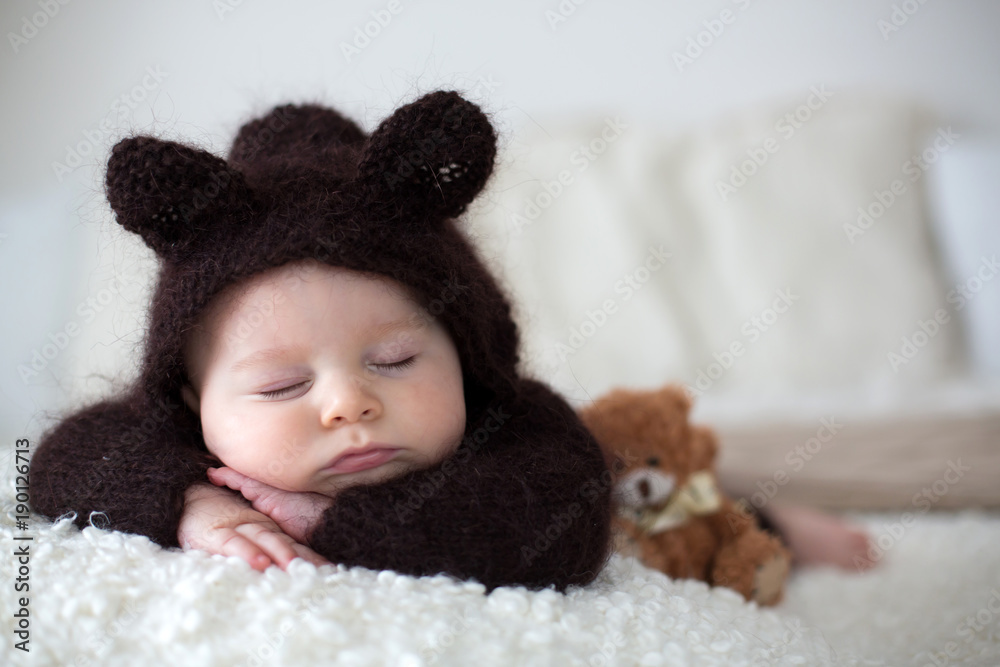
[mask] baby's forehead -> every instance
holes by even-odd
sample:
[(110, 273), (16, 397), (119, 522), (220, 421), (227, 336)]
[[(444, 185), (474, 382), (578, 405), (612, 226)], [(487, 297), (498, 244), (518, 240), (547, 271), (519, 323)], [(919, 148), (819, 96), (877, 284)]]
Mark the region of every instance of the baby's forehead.
[(410, 290), (394, 280), (375, 274), (368, 274), (311, 261), (288, 264), (249, 276), (228, 286), (211, 300), (186, 337), (183, 354), (185, 366), (190, 374), (198, 375), (210, 356), (214, 358), (221, 342), (242, 335), (241, 327), (255, 329), (254, 322), (269, 320), (272, 326), (288, 313), (307, 313), (312, 311), (296, 310), (294, 293), (309, 286), (317, 287), (321, 299), (328, 288), (331, 300), (335, 299), (338, 290), (345, 289), (358, 281), (362, 282), (367, 294), (387, 297), (367, 300), (352, 305), (350, 319), (359, 324), (363, 321), (399, 320), (401, 313), (412, 321), (416, 329), (435, 325), (435, 320), (416, 300)]
[(374, 293), (388, 298), (362, 302), (352, 309), (352, 314), (357, 318), (377, 312), (388, 304), (396, 308), (406, 306), (408, 310), (419, 311), (423, 310), (412, 292), (400, 283), (382, 275), (364, 273), (341, 267), (328, 265), (312, 260), (304, 260), (283, 265), (247, 277), (231, 285), (212, 299), (203, 316), (199, 328), (205, 331), (217, 329), (220, 325), (247, 310), (257, 310), (275, 303), (284, 303), (285, 297), (310, 286), (329, 291), (331, 299), (343, 290), (349, 289), (351, 285), (359, 282)]

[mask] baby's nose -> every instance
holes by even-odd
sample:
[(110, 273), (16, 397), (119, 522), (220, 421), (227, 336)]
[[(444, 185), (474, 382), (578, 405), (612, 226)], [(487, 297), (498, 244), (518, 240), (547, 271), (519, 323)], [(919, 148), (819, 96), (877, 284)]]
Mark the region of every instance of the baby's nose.
[(352, 376), (338, 382), (329, 388), (324, 396), (321, 419), (323, 423), (327, 427), (342, 423), (350, 423), (365, 420), (370, 420), (380, 416), (382, 409), (381, 403), (371, 390), (370, 381), (362, 378)]

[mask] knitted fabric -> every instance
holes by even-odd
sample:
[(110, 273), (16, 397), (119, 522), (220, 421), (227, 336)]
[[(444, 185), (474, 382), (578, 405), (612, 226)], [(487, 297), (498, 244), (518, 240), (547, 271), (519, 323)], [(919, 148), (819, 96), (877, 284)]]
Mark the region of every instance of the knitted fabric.
[(113, 148), (107, 168), (106, 193), (119, 224), (142, 237), (160, 259), (139, 377), (122, 395), (67, 416), (44, 435), (31, 463), (31, 502), (38, 513), (54, 518), (70, 511), (81, 528), (98, 511), (105, 527), (145, 535), (164, 547), (176, 546), (185, 489), (221, 463), (206, 450), (199, 419), (183, 402), (180, 388), (188, 381), (182, 354), (187, 335), (221, 291), (265, 270), (294, 261), (312, 260), (398, 281), (445, 327), (457, 349), (463, 375), (467, 420), (464, 438), (456, 452), (435, 466), (382, 483), (351, 488), (339, 494), (309, 538), (310, 547), (334, 562), (417, 575), (444, 573), (478, 580), (491, 589), (502, 584), (558, 588), (590, 582), (606, 562), (610, 547), (610, 494), (606, 468), (598, 445), (565, 401), (543, 384), (518, 373), (519, 334), (506, 297), (455, 222), (482, 189), (493, 169), (497, 138), (485, 114), (455, 93), (438, 91), (398, 109), (370, 135), (332, 109), (314, 105), (283, 105), (241, 127), (226, 161), (197, 148), (144, 136), (124, 139)]

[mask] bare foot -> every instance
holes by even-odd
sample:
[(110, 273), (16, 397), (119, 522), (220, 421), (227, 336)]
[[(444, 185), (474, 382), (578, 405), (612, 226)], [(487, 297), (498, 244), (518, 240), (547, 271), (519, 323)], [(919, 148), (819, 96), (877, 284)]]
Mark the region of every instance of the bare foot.
[(774, 556), (759, 566), (755, 572), (751, 594), (751, 598), (763, 606), (767, 606), (777, 604), (783, 596), (783, 587), (789, 573), (789, 559), (783, 552)]
[(766, 508), (768, 516), (780, 531), (793, 555), (793, 563), (797, 565), (831, 565), (844, 569), (866, 570), (875, 563), (866, 556), (871, 543), (866, 532), (852, 526), (838, 516), (804, 506), (773, 503)]

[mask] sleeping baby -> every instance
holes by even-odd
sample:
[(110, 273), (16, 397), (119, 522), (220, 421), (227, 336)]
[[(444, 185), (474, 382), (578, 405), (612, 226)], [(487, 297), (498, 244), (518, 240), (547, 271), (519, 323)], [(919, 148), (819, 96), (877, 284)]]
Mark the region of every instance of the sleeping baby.
[(314, 105), (282, 106), (240, 128), (226, 161), (191, 146), (138, 135), (116, 144), (107, 165), (106, 192), (119, 224), (140, 236), (161, 260), (138, 379), (125, 392), (67, 416), (45, 435), (31, 462), (31, 502), (38, 513), (54, 518), (73, 511), (81, 528), (98, 512), (105, 527), (145, 535), (164, 547), (183, 546), (243, 558), (259, 569), (298, 558), (419, 575), (445, 574), (481, 582), (488, 590), (504, 585), (564, 589), (593, 581), (610, 554), (610, 491), (602, 451), (570, 406), (545, 384), (520, 374), (519, 335), (507, 298), (455, 223), (492, 173), (497, 136), (481, 109), (452, 92), (438, 91), (398, 109), (370, 135), (332, 109)]

